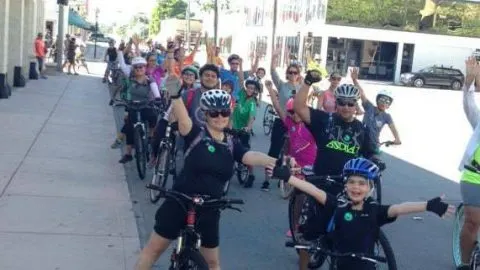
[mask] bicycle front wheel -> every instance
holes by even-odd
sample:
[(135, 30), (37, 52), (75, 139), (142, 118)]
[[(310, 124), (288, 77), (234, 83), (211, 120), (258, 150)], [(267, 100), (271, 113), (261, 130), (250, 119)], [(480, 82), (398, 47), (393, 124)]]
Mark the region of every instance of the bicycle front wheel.
[[(159, 151), (159, 153), (155, 165), (153, 174), (151, 184), (165, 188), (168, 179), (169, 171), (169, 149), (163, 146)], [(156, 190), (149, 189), (150, 201), (155, 204), (160, 198), (160, 192)]]
[[(452, 249), (453, 261), (456, 268), (462, 264), (461, 258), (460, 239), (460, 237), (461, 232), (464, 222), (464, 209), (463, 204), (460, 204), (457, 208), (454, 221), (454, 225), (452, 239)], [(477, 241), (480, 240), (478, 236), (477, 237)]]
[(268, 136), (271, 133), (273, 125), (273, 117), (274, 119), (273, 110), (273, 106), (270, 104), (268, 104), (265, 109), (264, 114), (263, 122), (264, 134)]
[(209, 270), (209, 269), (208, 265), (203, 257), (200, 252), (192, 249), (185, 249), (179, 254), (178, 259), (178, 261), (177, 266), (175, 270)]
[(377, 269), (397, 270), (397, 266), (395, 256), (392, 248), (386, 236), (382, 230), (379, 231), (379, 236), (376, 243), (375, 244), (375, 255), (384, 257), (388, 260), (387, 261), (386, 263), (381, 263), (377, 265)]
[(284, 181), (280, 181), (280, 194), (283, 199), (287, 199), (291, 196), (294, 189), (294, 187)]
[(144, 132), (141, 126), (137, 126), (134, 131), (134, 138), (135, 154), (137, 169), (139, 177), (142, 181), (145, 177), (146, 171), (147, 154), (146, 143), (144, 136)]

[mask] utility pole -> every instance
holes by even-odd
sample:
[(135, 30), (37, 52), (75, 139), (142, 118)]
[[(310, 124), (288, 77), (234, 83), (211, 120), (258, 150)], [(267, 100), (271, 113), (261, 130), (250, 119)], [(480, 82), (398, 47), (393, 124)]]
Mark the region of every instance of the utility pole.
[(218, 26), (218, 0), (215, 0), (214, 3), (214, 42), (215, 46), (218, 46), (217, 42)]
[(59, 3), (59, 10), (58, 25), (57, 46), (56, 45), (57, 50), (56, 55), (57, 53), (57, 71), (62, 72), (63, 72), (63, 58), (64, 52), (63, 54), (64, 48), (64, 41), (63, 43), (64, 35), (64, 6), (62, 3)]
[(96, 22), (95, 23), (95, 31), (94, 48), (94, 58), (96, 61), (97, 55), (97, 46), (98, 30), (98, 17), (99, 11), (98, 6), (95, 11), (95, 18)]
[(190, 35), (191, 37), (190, 30), (190, 0), (187, 0), (186, 20), (187, 23), (186, 28), (186, 36), (185, 40), (187, 45), (187, 50), (191, 49), (190, 48)]
[(272, 29), (272, 42), (271, 46), (272, 50), (272, 54), (275, 50), (275, 37), (276, 33), (277, 17), (277, 10), (278, 0), (274, 0), (273, 12)]

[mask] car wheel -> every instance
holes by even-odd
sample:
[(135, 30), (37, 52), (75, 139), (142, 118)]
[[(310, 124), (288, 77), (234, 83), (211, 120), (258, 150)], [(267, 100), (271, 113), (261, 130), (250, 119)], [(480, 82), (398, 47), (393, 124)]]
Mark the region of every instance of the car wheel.
[(457, 80), (454, 80), (451, 84), (451, 88), (454, 90), (460, 90), (462, 86), (461, 82)]
[(422, 87), (424, 84), (424, 80), (421, 78), (417, 78), (413, 81), (413, 85), (416, 87)]

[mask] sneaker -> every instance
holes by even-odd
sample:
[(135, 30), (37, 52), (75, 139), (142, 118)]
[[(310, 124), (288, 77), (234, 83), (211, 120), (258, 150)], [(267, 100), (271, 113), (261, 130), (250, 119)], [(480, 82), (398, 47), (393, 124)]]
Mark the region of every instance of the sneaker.
[(116, 140), (112, 143), (111, 148), (113, 149), (117, 149), (121, 147), (122, 145), (122, 141), (118, 139), (114, 139)]
[(254, 175), (249, 175), (248, 179), (247, 180), (244, 185), (244, 188), (251, 188), (253, 185), (253, 183), (255, 179)]
[(268, 181), (264, 181), (261, 188), (263, 191), (269, 191), (269, 183)]
[(129, 162), (133, 160), (133, 159), (132, 155), (126, 154), (122, 157), (123, 158), (119, 160), (119, 164), (120, 163), (124, 164)]

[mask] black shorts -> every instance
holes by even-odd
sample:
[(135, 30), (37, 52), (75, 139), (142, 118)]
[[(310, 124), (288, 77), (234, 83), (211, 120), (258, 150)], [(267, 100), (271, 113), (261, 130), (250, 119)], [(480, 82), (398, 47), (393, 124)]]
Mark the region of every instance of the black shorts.
[(280, 118), (276, 118), (273, 124), (271, 135), (271, 139), (270, 148), (268, 152), (269, 157), (278, 158), (279, 156), (282, 148), (283, 148), (285, 137), (287, 130), (282, 121)]
[[(156, 212), (155, 219), (154, 231), (159, 235), (170, 240), (174, 240), (178, 237), (181, 230), (185, 227), (186, 221), (186, 213), (178, 203), (171, 199), (166, 199)], [(219, 230), (220, 210), (216, 209), (201, 209), (197, 211), (197, 222), (196, 229), (202, 238), (202, 247), (209, 248), (215, 248), (219, 246)]]

